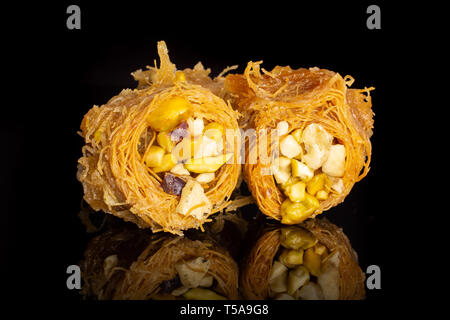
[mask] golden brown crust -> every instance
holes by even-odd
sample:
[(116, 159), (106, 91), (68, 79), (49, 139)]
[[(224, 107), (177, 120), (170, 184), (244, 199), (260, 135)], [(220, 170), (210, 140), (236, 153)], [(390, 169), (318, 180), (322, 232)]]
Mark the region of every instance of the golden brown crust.
[[(264, 70), (261, 74), (258, 63), (249, 62), (244, 75), (227, 75), (225, 83), (225, 87), (236, 109), (244, 115), (240, 125), (245, 128), (255, 128), (257, 139), (246, 144), (246, 159), (244, 167), (244, 177), (260, 209), (264, 214), (277, 220), (281, 219), (280, 209), (285, 197), (278, 188), (273, 176), (268, 174), (270, 170), (269, 155), (271, 154), (270, 131), (276, 129), (278, 122), (287, 120), (290, 130), (301, 129), (311, 123), (318, 123), (328, 132), (336, 138), (339, 143), (344, 145), (346, 150), (346, 161), (343, 179), (344, 189), (340, 194), (332, 193), (327, 200), (320, 202), (320, 207), (313, 213), (312, 217), (342, 202), (351, 190), (354, 184), (368, 174), (371, 154), (370, 131), (373, 124), (369, 89), (348, 92), (347, 81), (336, 73), (327, 70), (315, 68), (293, 70), (288, 67), (276, 67), (270, 73)], [(264, 141), (268, 141), (266, 160), (257, 147), (264, 149)]]
[[(151, 299), (157, 296), (160, 289), (160, 285), (163, 281), (173, 279), (176, 275), (175, 264), (179, 262), (198, 257), (202, 257), (210, 261), (210, 266), (208, 272), (217, 282), (217, 286), (213, 289), (219, 293), (230, 299), (237, 299), (238, 295), (238, 268), (236, 263), (225, 250), (209, 241), (196, 241), (181, 237), (174, 237), (168, 236), (163, 239), (159, 239), (154, 243), (150, 244), (124, 274), (124, 279), (115, 294), (113, 299), (126, 300), (146, 300)], [(154, 247), (158, 247), (157, 251)]]
[[(134, 223), (143, 228), (149, 227), (154, 231), (164, 231), (181, 235), (183, 230), (202, 227), (203, 223), (209, 221), (208, 216), (225, 208), (238, 180), (240, 173), (239, 157), (240, 135), (237, 120), (238, 115), (225, 101), (195, 82), (214, 86), (214, 80), (207, 81), (209, 71), (199, 67), (188, 72), (187, 81), (175, 82), (175, 67), (168, 59), (167, 50), (159, 44), (161, 63), (160, 68), (151, 68), (148, 74), (142, 71), (136, 76), (142, 89), (124, 90), (101, 107), (95, 106), (84, 116), (81, 126), (81, 133), (86, 143), (82, 150), (84, 155), (79, 160), (78, 180), (83, 184), (84, 198), (93, 209), (107, 212)], [(235, 133), (235, 136), (227, 136), (227, 143), (233, 148), (234, 158), (228, 163), (223, 165), (216, 173), (215, 180), (209, 186), (205, 193), (213, 206), (212, 211), (201, 219), (176, 213), (175, 209), (179, 201), (178, 197), (164, 192), (160, 184), (161, 179), (144, 163), (145, 153), (155, 139), (155, 133), (149, 127), (147, 120), (152, 111), (156, 109), (160, 102), (174, 96), (186, 98), (193, 105), (193, 116), (202, 118), (207, 121), (216, 122)], [(151, 79), (147, 86), (144, 84)], [(144, 144), (144, 150), (140, 150)], [(189, 82), (190, 78), (194, 83)]]
[[(299, 225), (309, 230), (318, 238), (319, 242), (326, 246), (329, 252), (338, 251), (339, 255), (340, 291), (340, 300), (355, 300), (364, 299), (365, 295), (364, 281), (365, 277), (358, 264), (357, 256), (348, 239), (340, 228), (339, 228), (325, 219), (311, 219)], [(272, 228), (264, 231), (262, 235), (256, 242), (246, 259), (245, 264), (241, 269), (240, 287), (243, 298), (253, 300), (267, 299), (269, 295), (269, 290), (268, 277), (273, 264), (273, 260), (280, 246), (280, 227)]]
[[(160, 286), (163, 281), (173, 279), (176, 275), (175, 264), (195, 258), (202, 257), (210, 261), (210, 266), (208, 272), (216, 281), (215, 291), (230, 299), (238, 299), (238, 266), (226, 250), (205, 234), (201, 234), (201, 240), (197, 240), (160, 233), (152, 234), (132, 228), (125, 228), (121, 231), (113, 230), (108, 231), (91, 240), (84, 254), (84, 259), (81, 263), (84, 283), (82, 293), (87, 298), (106, 300), (116, 299), (121, 300), (146, 300), (161, 297)], [(106, 272), (105, 265), (105, 259), (114, 255), (117, 257), (117, 261)], [(167, 294), (166, 299), (175, 298)]]

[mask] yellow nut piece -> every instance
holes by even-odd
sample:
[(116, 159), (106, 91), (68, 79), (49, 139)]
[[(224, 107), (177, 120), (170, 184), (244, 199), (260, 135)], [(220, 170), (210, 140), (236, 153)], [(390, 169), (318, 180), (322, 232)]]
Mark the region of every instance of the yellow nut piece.
[(169, 131), (179, 124), (181, 122), (188, 119), (192, 112), (192, 107), (191, 103), (187, 100), (181, 97), (174, 97), (166, 100), (161, 103), (150, 115), (148, 121), (150, 127), (156, 131)]
[(309, 181), (307, 183), (307, 192), (311, 195), (315, 196), (314, 195), (321, 190), (326, 190), (324, 191), (329, 192), (331, 188), (331, 184), (330, 180), (326, 174), (322, 173), (315, 176)]
[(321, 190), (317, 192), (316, 196), (317, 200), (325, 200), (327, 199), (329, 194), (328, 192), (324, 190)]
[(186, 80), (186, 78), (185, 74), (181, 71), (176, 71), (175, 77), (175, 81), (178, 82), (185, 82)]
[(314, 171), (311, 169), (305, 164), (297, 160), (293, 159), (291, 159), (292, 176), (297, 177), (304, 181), (309, 181), (314, 175)]
[(183, 293), (184, 298), (188, 299), (189, 300), (227, 300), (226, 298), (218, 294), (213, 291), (208, 289), (198, 288), (194, 288), (187, 291), (184, 295)]
[(157, 141), (160, 146), (167, 152), (171, 152), (175, 146), (175, 142), (173, 141), (172, 140), (169, 132), (162, 131), (164, 132), (159, 132), (157, 135)]
[(150, 167), (157, 167), (161, 165), (162, 163), (163, 158), (164, 154), (164, 149), (158, 146), (151, 146), (148, 152), (144, 161), (147, 166)]
[(293, 202), (289, 199), (287, 199), (282, 203), (281, 208), (281, 214), (282, 218), (281, 223), (286, 224), (296, 224), (300, 223), (309, 217), (319, 206), (319, 201), (315, 198), (307, 193), (305, 193), (305, 199), (300, 202)]
[(162, 162), (160, 166), (154, 168), (153, 171), (156, 173), (167, 171), (170, 171), (177, 163), (177, 161), (175, 157), (171, 154), (165, 154), (162, 159)]
[(300, 227), (285, 227), (281, 229), (281, 236), (280, 241), (281, 245), (285, 248), (292, 249), (307, 249), (314, 246), (318, 241), (318, 240), (311, 231)]
[(289, 198), (291, 201), (295, 202), (299, 202), (304, 200), (305, 198), (305, 192), (306, 184), (303, 182), (299, 181), (288, 185), (285, 188), (285, 193)]
[(304, 252), (303, 263), (310, 273), (311, 274), (315, 276), (319, 276), (321, 272), (321, 256), (319, 255), (315, 252), (314, 248), (309, 248)]
[(224, 128), (221, 124), (214, 122), (210, 122), (204, 129), (204, 134), (208, 137), (216, 141), (218, 141), (223, 138), (224, 132)]
[(279, 261), (289, 268), (291, 268), (295, 266), (300, 265), (303, 263), (303, 253), (304, 255), (303, 249), (296, 250), (292, 249), (283, 249), (283, 250), (279, 257)]
[(297, 142), (298, 143), (300, 144), (302, 142), (301, 139), (302, 135), (302, 131), (301, 129), (297, 129), (295, 130), (291, 133), (291, 134)]
[(314, 246), (314, 252), (320, 256), (322, 258), (328, 255), (328, 251), (327, 247), (322, 244), (318, 243)]
[(212, 157), (207, 157), (195, 159), (189, 159), (185, 164), (185, 168), (190, 171), (196, 173), (211, 173), (216, 171), (234, 155), (230, 152), (229, 154)]

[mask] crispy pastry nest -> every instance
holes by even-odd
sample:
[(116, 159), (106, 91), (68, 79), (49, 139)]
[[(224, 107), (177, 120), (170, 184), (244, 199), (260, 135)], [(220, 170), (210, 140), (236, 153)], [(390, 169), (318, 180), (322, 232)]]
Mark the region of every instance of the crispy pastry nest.
[(161, 41), (157, 44), (160, 58), (160, 67), (149, 67), (146, 71), (138, 70), (132, 74), (139, 83), (137, 89), (126, 89), (102, 106), (95, 106), (85, 115), (81, 124), (81, 136), (86, 140), (82, 151), (83, 155), (79, 160), (78, 180), (82, 183), (86, 202), (95, 210), (102, 210), (136, 224), (142, 228), (150, 227), (154, 232), (163, 231), (181, 235), (183, 230), (194, 228), (202, 228), (202, 224), (209, 221), (208, 216), (222, 210), (230, 203), (229, 198), (235, 187), (240, 174), (239, 153), (234, 151), (235, 158), (222, 166), (216, 173), (216, 179), (209, 183), (205, 192), (213, 206), (212, 211), (199, 220), (189, 215), (185, 216), (175, 212), (180, 197), (165, 193), (160, 184), (161, 178), (145, 165), (144, 161), (146, 153), (155, 140), (156, 133), (149, 127), (147, 120), (162, 101), (174, 96), (186, 98), (193, 106), (193, 116), (220, 123), (225, 129), (233, 129), (236, 134), (229, 143), (239, 151), (240, 135), (237, 119), (238, 115), (219, 95), (223, 95), (223, 76), (212, 80), (209, 76), (210, 70), (206, 69), (199, 63), (192, 69), (183, 70), (187, 81), (176, 81), (175, 75), (176, 67), (170, 61), (165, 43)]
[[(81, 264), (84, 282), (82, 293), (84, 297), (102, 300), (138, 300), (161, 299), (176, 299), (168, 293), (161, 293), (161, 284), (165, 281), (173, 279), (177, 274), (175, 267), (177, 263), (195, 258), (202, 257), (210, 261), (210, 266), (207, 274), (212, 276), (216, 280), (214, 290), (218, 293), (230, 299), (238, 299), (238, 267), (236, 263), (225, 249), (217, 244), (212, 238), (202, 237), (200, 241), (184, 237), (176, 236), (165, 233), (151, 234), (126, 229), (119, 231), (108, 231), (91, 240), (84, 254), (84, 259)], [(117, 255), (118, 261), (117, 265), (108, 270), (105, 269), (105, 259), (111, 255)]]
[[(289, 67), (276, 67), (270, 72), (260, 68), (261, 62), (249, 62), (243, 74), (230, 74), (226, 76), (225, 83), (226, 96), (231, 100), (234, 107), (244, 116), (240, 118), (240, 126), (245, 129), (255, 129), (257, 138), (252, 141), (246, 137), (246, 160), (244, 166), (244, 178), (261, 211), (266, 215), (277, 220), (281, 220), (280, 207), (286, 197), (278, 188), (273, 175), (269, 174), (271, 149), (276, 145), (271, 142), (269, 130), (276, 129), (279, 121), (288, 121), (290, 130), (301, 129), (312, 123), (321, 124), (326, 131), (334, 136), (340, 144), (345, 145), (346, 161), (343, 179), (344, 189), (342, 193), (330, 193), (328, 199), (320, 202), (320, 207), (313, 212), (311, 218), (342, 202), (355, 184), (368, 174), (371, 156), (371, 145), (370, 141), (373, 125), (373, 116), (370, 92), (375, 88), (349, 89), (354, 80), (350, 75), (343, 78), (337, 73), (328, 70), (316, 68), (294, 70)], [(258, 148), (267, 149), (267, 156)], [(256, 161), (249, 161), (250, 156), (256, 157)]]
[[(319, 243), (327, 247), (329, 252), (339, 251), (339, 255), (340, 293), (339, 300), (359, 300), (365, 298), (365, 290), (364, 286), (365, 276), (358, 264), (358, 258), (347, 237), (340, 228), (323, 218), (324, 219), (310, 219), (297, 226), (305, 228), (312, 232), (318, 239)], [(280, 225), (276, 227), (272, 226), (264, 229), (245, 259), (245, 262), (241, 270), (240, 283), (240, 287), (241, 293), (245, 299), (252, 300), (256, 300), (267, 299), (269, 295), (269, 284), (268, 280), (275, 256), (280, 246), (281, 229)]]

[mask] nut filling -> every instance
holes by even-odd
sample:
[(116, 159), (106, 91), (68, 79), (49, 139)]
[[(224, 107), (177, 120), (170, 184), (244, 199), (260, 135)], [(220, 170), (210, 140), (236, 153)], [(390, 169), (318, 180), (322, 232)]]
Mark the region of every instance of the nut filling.
[(177, 299), (200, 300), (226, 300), (226, 298), (214, 291), (214, 281), (213, 276), (208, 273), (210, 265), (210, 261), (202, 257), (198, 257), (188, 261), (183, 261), (176, 264), (175, 267), (177, 274), (173, 279), (162, 282), (160, 286), (160, 294), (169, 294)]
[(297, 129), (290, 132), (287, 121), (278, 122), (277, 128), (279, 137), (279, 156), (274, 159), (271, 168), (274, 178), (279, 188), (287, 198), (281, 205), (282, 224), (297, 224), (314, 214), (315, 210), (319, 208), (320, 202), (328, 199), (330, 193), (342, 193), (344, 188), (343, 179), (346, 156), (345, 146), (336, 142), (336, 139), (319, 124), (312, 123), (301, 129)]
[(150, 115), (148, 121), (149, 126), (153, 131), (153, 142), (146, 149), (142, 158), (149, 169), (160, 177), (162, 190), (167, 193), (181, 197), (175, 212), (184, 215), (189, 215), (201, 220), (205, 215), (211, 212), (212, 205), (205, 193), (211, 187), (216, 178), (216, 173), (227, 161), (231, 159), (233, 154), (226, 152), (228, 145), (225, 137), (224, 128), (221, 124), (214, 122), (206, 122), (201, 118), (196, 118), (192, 116), (193, 107), (190, 101), (182, 97), (174, 97), (162, 102)]
[(279, 251), (275, 257), (269, 276), (269, 296), (274, 299), (279, 300), (335, 300), (339, 299), (339, 251), (329, 252), (326, 246), (318, 242), (318, 240), (309, 230), (299, 227), (286, 227), (281, 229), (281, 245)]

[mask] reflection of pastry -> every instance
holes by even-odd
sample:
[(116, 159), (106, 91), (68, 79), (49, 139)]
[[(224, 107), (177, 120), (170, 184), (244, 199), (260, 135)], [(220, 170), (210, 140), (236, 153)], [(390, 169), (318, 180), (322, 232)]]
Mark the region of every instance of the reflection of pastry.
[(297, 226), (289, 226), (266, 229), (253, 246), (241, 270), (240, 287), (245, 299), (302, 299), (319, 300), (323, 299), (338, 300), (349, 300), (364, 299), (365, 294), (364, 285), (364, 276), (357, 262), (357, 256), (352, 248), (348, 239), (340, 228), (324, 219), (311, 219)]
[(210, 80), (207, 71), (199, 64), (193, 69), (176, 71), (175, 65), (170, 62), (164, 42), (159, 42), (158, 49), (161, 61), (160, 66), (144, 71), (139, 70), (133, 74), (139, 82), (137, 90), (126, 89), (102, 106), (94, 106), (85, 116), (81, 125), (81, 134), (85, 140), (83, 155), (79, 161), (78, 179), (83, 183), (84, 198), (92, 208), (110, 213), (143, 227), (151, 227), (153, 231), (165, 231), (177, 234), (191, 228), (201, 228), (210, 215), (225, 208), (238, 180), (240, 169), (238, 162), (239, 138), (237, 114), (225, 101), (217, 96), (221, 94), (223, 79)]
[(212, 240), (192, 240), (187, 238), (158, 233), (152, 235), (144, 231), (128, 230), (117, 232), (108, 232), (93, 239), (90, 243), (85, 253), (85, 259), (82, 263), (84, 285), (82, 294), (90, 298), (105, 300), (116, 299), (124, 300), (173, 299), (192, 299), (197, 300), (220, 299), (236, 299), (238, 292), (238, 269), (236, 264), (225, 249), (219, 246)]
[(357, 181), (361, 180), (368, 172), (371, 154), (370, 138), (373, 125), (370, 92), (372, 88), (361, 90), (348, 88), (354, 80), (348, 76), (344, 78), (334, 72), (317, 68), (292, 70), (288, 67), (276, 67), (270, 72), (264, 70), (260, 73), (260, 63), (250, 62), (243, 75), (227, 75), (225, 82), (225, 88), (232, 100), (235, 108), (244, 115), (240, 124), (244, 129), (256, 129), (256, 139), (247, 138), (246, 160), (244, 167), (244, 177), (261, 211), (266, 215), (278, 220), (285, 224), (295, 224), (314, 216), (342, 202)]

